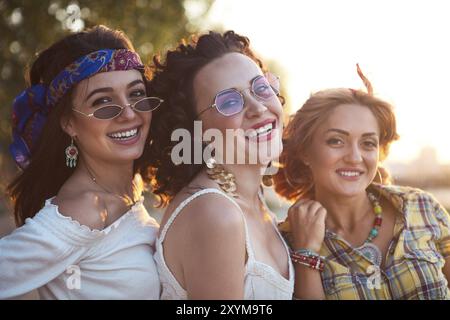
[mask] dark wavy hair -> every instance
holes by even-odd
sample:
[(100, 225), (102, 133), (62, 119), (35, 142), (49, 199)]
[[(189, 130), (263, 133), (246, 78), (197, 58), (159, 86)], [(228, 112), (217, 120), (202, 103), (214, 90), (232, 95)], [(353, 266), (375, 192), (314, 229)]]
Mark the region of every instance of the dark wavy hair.
[(152, 72), (154, 76), (149, 83), (148, 92), (165, 100), (158, 112), (154, 116), (150, 134), (155, 137), (150, 150), (150, 157), (151, 167), (148, 173), (152, 180), (153, 193), (160, 198), (160, 207), (166, 206), (170, 200), (198, 174), (205, 164), (192, 164), (185, 164), (175, 165), (171, 159), (171, 150), (178, 142), (171, 142), (171, 135), (174, 130), (180, 128), (187, 129), (191, 134), (191, 143), (193, 147), (193, 134), (194, 122), (197, 116), (195, 106), (193, 84), (194, 76), (205, 66), (212, 61), (228, 53), (240, 53), (249, 57), (265, 72), (266, 70), (261, 60), (257, 58), (251, 49), (249, 39), (232, 31), (228, 31), (222, 34), (212, 31), (197, 37), (193, 37), (189, 43), (183, 41), (173, 50), (169, 50), (166, 54), (164, 63), (158, 55), (153, 58)]
[[(8, 185), (7, 191), (13, 203), (15, 221), (17, 226), (23, 225), (26, 218), (32, 217), (43, 207), (45, 200), (55, 195), (73, 172), (74, 168), (68, 168), (65, 163), (65, 149), (71, 142), (70, 136), (61, 129), (61, 120), (68, 119), (71, 113), (71, 107), (72, 89), (64, 96), (58, 104), (53, 107), (36, 145), (32, 151), (30, 164)], [(27, 72), (26, 79), (29, 86), (41, 83), (47, 85), (67, 66), (80, 57), (92, 52), (102, 49), (126, 49), (135, 51), (129, 39), (123, 32), (105, 27), (100, 25), (87, 30), (66, 36), (38, 54), (36, 59)], [(147, 157), (141, 156), (134, 164), (136, 174), (145, 166)], [(149, 69), (143, 77), (145, 82), (149, 79)], [(148, 152), (147, 146), (143, 153)]]

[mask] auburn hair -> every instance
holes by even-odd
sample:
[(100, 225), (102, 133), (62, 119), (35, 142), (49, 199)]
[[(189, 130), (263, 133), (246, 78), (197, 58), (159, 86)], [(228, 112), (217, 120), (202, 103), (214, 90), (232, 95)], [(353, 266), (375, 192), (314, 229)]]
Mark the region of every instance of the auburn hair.
[[(301, 108), (290, 119), (288, 124), (283, 133), (283, 141), (284, 147), (280, 159), (280, 168), (274, 178), (276, 193), (289, 200), (295, 201), (301, 198), (314, 199), (314, 182), (310, 170), (302, 160), (301, 155), (306, 153), (319, 126), (332, 112), (338, 105), (357, 104), (368, 108), (376, 118), (380, 131), (380, 162), (388, 156), (390, 144), (399, 138), (396, 127), (396, 120), (392, 105), (364, 91), (344, 88), (323, 90), (311, 95)], [(380, 166), (379, 173), (376, 177), (375, 182), (390, 183), (390, 177), (388, 171)], [(371, 86), (367, 89), (371, 94)]]

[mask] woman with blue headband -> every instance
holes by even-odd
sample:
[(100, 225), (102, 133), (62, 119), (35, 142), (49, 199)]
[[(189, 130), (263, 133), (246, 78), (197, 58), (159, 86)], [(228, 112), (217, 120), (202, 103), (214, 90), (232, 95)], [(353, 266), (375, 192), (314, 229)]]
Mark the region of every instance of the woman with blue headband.
[(99, 26), (89, 30), (69, 35), (40, 53), (29, 71), (29, 87), (17, 96), (13, 104), (13, 141), (9, 150), (22, 171), (9, 186), (8, 190), (14, 203), (14, 217), (19, 228), (0, 240), (0, 298), (14, 298), (38, 288), (41, 299), (159, 299), (160, 283), (153, 259), (153, 246), (158, 229), (158, 223), (149, 216), (143, 205), (143, 184), (147, 181), (146, 164), (142, 157), (152, 141), (148, 134), (153, 112), (161, 103), (162, 99), (146, 96), (146, 70), (128, 38), (121, 32)]

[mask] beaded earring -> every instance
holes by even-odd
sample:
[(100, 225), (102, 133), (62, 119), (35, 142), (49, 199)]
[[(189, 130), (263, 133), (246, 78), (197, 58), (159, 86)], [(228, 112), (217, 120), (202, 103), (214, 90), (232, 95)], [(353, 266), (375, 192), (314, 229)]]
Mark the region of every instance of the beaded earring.
[(78, 154), (79, 154), (77, 147), (74, 144), (74, 140), (72, 136), (71, 139), (71, 144), (65, 149), (66, 161), (66, 166), (70, 168), (72, 168), (76, 167), (77, 163)]

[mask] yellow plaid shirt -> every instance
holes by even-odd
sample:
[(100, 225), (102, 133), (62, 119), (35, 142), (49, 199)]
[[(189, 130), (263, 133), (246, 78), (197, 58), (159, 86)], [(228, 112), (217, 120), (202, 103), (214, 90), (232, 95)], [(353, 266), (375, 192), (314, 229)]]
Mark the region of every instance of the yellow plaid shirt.
[(377, 268), (366, 258), (341, 238), (330, 231), (326, 232), (325, 240), (320, 252), (326, 259), (325, 268), (321, 274), (322, 282), (327, 299), (450, 299), (450, 292), (446, 278), (442, 271), (446, 258), (450, 257), (450, 216), (446, 211), (430, 194), (414, 188), (373, 184), (371, 188), (375, 194), (380, 193), (390, 201), (398, 211), (394, 232), (394, 237), (390, 244), (383, 269)]

